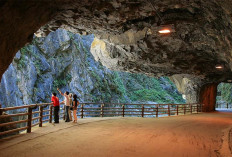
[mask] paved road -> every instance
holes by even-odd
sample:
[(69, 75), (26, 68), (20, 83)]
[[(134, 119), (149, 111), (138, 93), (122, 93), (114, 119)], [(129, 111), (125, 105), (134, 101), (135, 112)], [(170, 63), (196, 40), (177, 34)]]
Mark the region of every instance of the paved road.
[(78, 125), (63, 122), (58, 125), (53, 125), (49, 124), (44, 128), (33, 130), (33, 133), (20, 136), (12, 139), (8, 139), (0, 142), (0, 156), (3, 157), (7, 156), (11, 157), (16, 156), (28, 156), (32, 157), (37, 156), (62, 157), (66, 156), (87, 157), (224, 157), (228, 157), (232, 156), (230, 149), (232, 130), (232, 112), (215, 112), (213, 113), (207, 113), (173, 117), (151, 118), (91, 118), (80, 120)]

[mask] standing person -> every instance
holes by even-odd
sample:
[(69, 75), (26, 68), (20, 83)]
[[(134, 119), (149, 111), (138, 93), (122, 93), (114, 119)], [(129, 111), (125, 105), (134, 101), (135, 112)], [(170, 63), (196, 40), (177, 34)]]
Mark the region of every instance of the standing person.
[(58, 90), (60, 94), (64, 96), (64, 101), (60, 102), (65, 104), (65, 108), (66, 118), (65, 122), (70, 122), (69, 116), (70, 104), (70, 100), (68, 94), (69, 96), (69, 92), (67, 91), (64, 93), (62, 93), (59, 89), (58, 87), (57, 90)]
[(52, 96), (51, 100), (54, 107), (54, 120), (55, 122), (53, 123), (59, 123), (59, 110), (60, 106), (59, 99), (60, 98), (56, 97), (56, 93), (53, 93)]
[[(70, 106), (72, 106), (72, 102), (73, 104), (72, 100), (73, 94), (71, 93), (69, 93)], [(72, 116), (70, 108), (69, 110), (69, 118), (71, 122), (72, 120)]]
[(79, 101), (77, 100), (77, 96), (75, 93), (73, 96), (73, 115), (74, 119), (73, 122), (76, 123), (77, 123), (77, 106), (79, 105)]

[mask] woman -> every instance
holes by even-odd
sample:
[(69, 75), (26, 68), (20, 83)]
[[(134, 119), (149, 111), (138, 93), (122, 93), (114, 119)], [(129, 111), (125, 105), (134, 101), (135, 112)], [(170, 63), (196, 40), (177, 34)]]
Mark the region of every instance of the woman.
[(77, 96), (75, 93), (73, 96), (73, 116), (74, 118), (73, 123), (77, 123), (77, 106), (79, 105), (79, 101), (77, 100)]

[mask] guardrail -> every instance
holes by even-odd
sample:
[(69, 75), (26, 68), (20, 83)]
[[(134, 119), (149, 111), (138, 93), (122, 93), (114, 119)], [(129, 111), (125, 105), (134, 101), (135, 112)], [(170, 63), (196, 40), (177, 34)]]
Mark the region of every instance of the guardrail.
[[(93, 116), (97, 117), (120, 116), (124, 117), (127, 116), (156, 117), (163, 116), (182, 115), (202, 112), (203, 104), (132, 104), (110, 103), (81, 103), (78, 107), (77, 116), (81, 117), (80, 118)], [(43, 123), (46, 122), (52, 123), (53, 116), (53, 106), (49, 103), (44, 103), (40, 104), (35, 104), (23, 106), (12, 107), (4, 108), (0, 108), (0, 119), (5, 118), (10, 118), (14, 117), (27, 116), (26, 119), (9, 122), (0, 123), (0, 128), (3, 127), (10, 126), (22, 123), (26, 124), (26, 126), (0, 132), (0, 137), (4, 135), (9, 134), (23, 130), (27, 130), (27, 133), (30, 133), (32, 127), (39, 125), (39, 127), (42, 127)], [(26, 109), (27, 111), (23, 113), (9, 114), (3, 114), (3, 113), (20, 109)], [(65, 118), (64, 111), (64, 106), (61, 106), (60, 114), (60, 118)]]
[[(0, 119), (7, 118), (26, 116), (27, 116), (27, 119), (10, 122), (2, 123), (0, 124), (0, 128), (3, 127), (10, 126), (21, 123), (26, 123), (28, 124), (24, 127), (22, 127), (14, 129), (1, 132), (0, 131), (0, 136), (7, 134), (8, 134), (21, 131), (22, 130), (27, 130), (27, 134), (31, 132), (31, 128), (37, 125), (38, 125), (41, 127), (42, 127), (42, 123), (46, 121), (52, 121), (52, 105), (51, 107), (50, 103), (44, 103), (42, 104), (36, 104), (21, 106), (4, 108), (0, 108)], [(14, 110), (18, 110), (19, 109), (27, 109), (27, 112), (22, 113), (10, 114), (2, 114), (5, 112)], [(46, 111), (50, 111), (50, 114), (48, 115), (43, 115), (43, 112), (46, 112), (42, 109), (48, 106), (49, 104), (50, 108), (50, 109)], [(44, 117), (48, 117), (46, 116), (50, 116), (49, 120), (43, 120)], [(31, 123), (36, 120), (38, 119), (40, 121), (37, 123)], [(37, 117), (33, 116), (34, 114), (38, 114), (39, 112), (39, 116)], [(34, 112), (32, 111), (38, 108), (39, 106), (39, 111), (34, 111)]]

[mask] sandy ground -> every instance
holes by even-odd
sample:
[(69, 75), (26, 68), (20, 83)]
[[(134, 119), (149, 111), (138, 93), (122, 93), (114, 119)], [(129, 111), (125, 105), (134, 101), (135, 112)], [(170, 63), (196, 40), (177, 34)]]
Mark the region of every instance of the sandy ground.
[(116, 118), (88, 118), (79, 120), (79, 124), (75, 124), (62, 122), (56, 125), (48, 124), (45, 127), (34, 129), (32, 133), (18, 136), (0, 141), (0, 157), (18, 157), (23, 156), (34, 157), (38, 156), (41, 157), (45, 156), (54, 157), (66, 156), (71, 157), (73, 156), (78, 157), (218, 157), (228, 157), (232, 156), (230, 148), (231, 143), (232, 117), (232, 112), (215, 112), (213, 113), (208, 113), (189, 115), (174, 117), (152, 118), (124, 118), (120, 117)]

